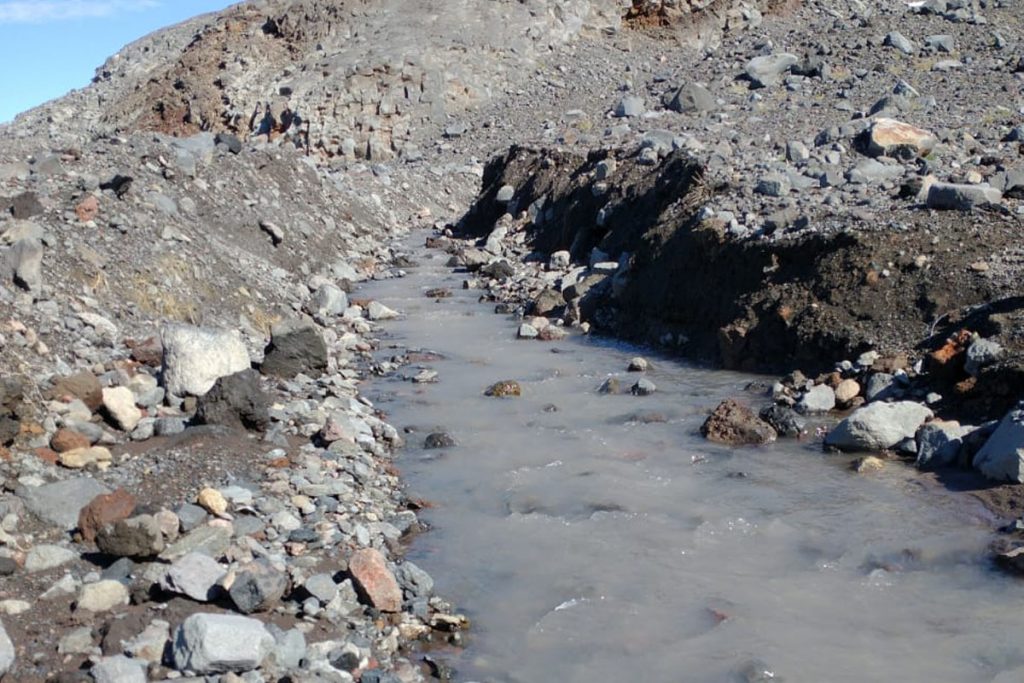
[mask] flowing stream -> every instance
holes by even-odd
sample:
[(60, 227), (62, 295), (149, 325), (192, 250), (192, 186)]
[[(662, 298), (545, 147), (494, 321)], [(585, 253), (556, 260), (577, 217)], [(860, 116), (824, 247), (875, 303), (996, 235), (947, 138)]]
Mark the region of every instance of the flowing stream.
[[(370, 387), (369, 394), (397, 427), (417, 426), (398, 462), (412, 493), (437, 505), (423, 514), (434, 528), (414, 543), (409, 557), (436, 578), (436, 590), (473, 620), (466, 649), (450, 659), (459, 680), (532, 683), (760, 681), (819, 682), (914, 681), (1024, 681), (1024, 585), (997, 572), (985, 558), (990, 531), (981, 508), (922, 481), (900, 463), (868, 476), (849, 472), (849, 457), (823, 454), (815, 442), (783, 441), (765, 448), (725, 448), (703, 440), (697, 431), (708, 410), (727, 397), (762, 400), (743, 389), (754, 377), (696, 367), (646, 352), (658, 391), (652, 396), (601, 395), (595, 390), (606, 377), (617, 374), (627, 387), (638, 377), (625, 367), (641, 350), (605, 340), (577, 336), (555, 343), (515, 340), (516, 323), (494, 313), (445, 266), (447, 254), (416, 249), (417, 266), (404, 278), (370, 284), (361, 292), (405, 314), (385, 326), (392, 348), (381, 349), (381, 359), (412, 349), (431, 350), (444, 358), (411, 365)], [(486, 386), (506, 378), (521, 382), (522, 398), (494, 399), (481, 395)], [(424, 436), (441, 426), (459, 441), (454, 449), (424, 450)], [(417, 384), (407, 380), (425, 367), (439, 372), (438, 383)], [(455, 295), (435, 302), (424, 291), (443, 285)]]

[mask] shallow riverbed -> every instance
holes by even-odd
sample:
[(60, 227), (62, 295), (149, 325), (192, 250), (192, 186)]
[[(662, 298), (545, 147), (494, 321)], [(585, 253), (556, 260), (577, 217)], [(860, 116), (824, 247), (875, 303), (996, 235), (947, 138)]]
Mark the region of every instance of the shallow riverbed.
[[(409, 277), (370, 284), (361, 292), (405, 314), (385, 327), (396, 348), (381, 349), (381, 359), (414, 348), (442, 353), (443, 360), (411, 365), (367, 389), (395, 426), (419, 426), (398, 462), (412, 493), (437, 504), (424, 515), (434, 528), (414, 543), (409, 557), (435, 577), (438, 592), (471, 617), (473, 624), (465, 651), (451, 659), (459, 681), (578, 682), (633, 680), (646, 682), (779, 680), (809, 682), (1024, 680), (1024, 585), (995, 571), (984, 558), (990, 530), (982, 510), (919, 480), (910, 469), (893, 462), (881, 473), (857, 476), (847, 469), (850, 457), (823, 455), (817, 442), (783, 441), (767, 448), (731, 449), (707, 443), (696, 433), (707, 412), (726, 396), (761, 401), (743, 390), (753, 377), (698, 368), (647, 353), (658, 390), (653, 396), (599, 395), (595, 389), (609, 375), (619, 375), (627, 387), (639, 377), (624, 370), (638, 349), (577, 335), (561, 342), (517, 341), (512, 320), (495, 315), (444, 266), (447, 254), (417, 250)], [(521, 399), (490, 399), (481, 394), (488, 384), (514, 378), (524, 386)], [(454, 449), (424, 450), (421, 443), (435, 427), (442, 427), (459, 441)], [(438, 384), (415, 384), (407, 379), (426, 366), (439, 372)], [(455, 296), (438, 301), (423, 296), (426, 289), (449, 286)], [(667, 421), (648, 422), (655, 412)]]

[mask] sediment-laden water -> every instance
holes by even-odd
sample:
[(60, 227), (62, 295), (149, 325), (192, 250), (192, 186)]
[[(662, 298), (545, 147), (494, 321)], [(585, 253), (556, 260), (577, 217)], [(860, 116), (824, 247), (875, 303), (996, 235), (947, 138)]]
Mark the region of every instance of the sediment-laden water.
[[(415, 541), (409, 557), (436, 577), (438, 591), (472, 617), (468, 648), (451, 658), (459, 680), (540, 682), (781, 680), (815, 682), (1024, 680), (1024, 585), (995, 571), (984, 559), (990, 532), (982, 510), (920, 481), (910, 469), (895, 463), (879, 474), (857, 475), (848, 470), (849, 457), (824, 455), (816, 442), (783, 441), (770, 447), (732, 449), (709, 444), (696, 433), (708, 410), (726, 396), (762, 400), (744, 389), (753, 377), (699, 368), (652, 355), (654, 396), (601, 395), (595, 390), (608, 375), (618, 375), (627, 387), (638, 377), (625, 367), (641, 350), (581, 336), (554, 343), (515, 340), (515, 322), (494, 313), (445, 266), (446, 254), (422, 251), (408, 277), (369, 285), (366, 294), (405, 314), (387, 327), (394, 348), (381, 350), (381, 359), (415, 348), (438, 352), (444, 359), (405, 367), (396, 375), (376, 382), (369, 392), (395, 425), (417, 427), (398, 462), (413, 493), (437, 504), (424, 515), (435, 528)], [(503, 378), (519, 380), (524, 394), (516, 399), (484, 398), (482, 391)], [(455, 448), (428, 451), (421, 446), (428, 433), (444, 428), (459, 442)], [(416, 384), (406, 380), (425, 367), (439, 372), (437, 384)], [(434, 301), (423, 293), (440, 285), (452, 288), (454, 297)]]

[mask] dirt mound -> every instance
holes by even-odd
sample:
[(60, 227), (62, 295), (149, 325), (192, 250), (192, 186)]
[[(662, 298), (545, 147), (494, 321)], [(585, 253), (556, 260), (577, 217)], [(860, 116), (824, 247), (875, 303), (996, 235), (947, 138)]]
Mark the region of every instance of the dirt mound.
[[(975, 264), (1015, 244), (1016, 224), (986, 214), (958, 215), (951, 220), (911, 208), (899, 209), (910, 229), (828, 229), (825, 219), (817, 232), (765, 239), (735, 239), (721, 220), (703, 217), (698, 208), (712, 195), (725, 189), (708, 185), (701, 165), (682, 151), (673, 152), (658, 166), (645, 165), (625, 152), (599, 151), (585, 158), (565, 153), (515, 147), (492, 161), (485, 172), (481, 196), (460, 227), (467, 236), (484, 236), (506, 210), (526, 213), (527, 245), (546, 256), (567, 249), (576, 262), (610, 261), (617, 271), (591, 290), (581, 303), (581, 314), (600, 329), (631, 338), (663, 341), (694, 357), (744, 370), (827, 370), (837, 361), (874, 349), (885, 355), (938, 345), (946, 331), (965, 324), (965, 314), (989, 302), (1005, 300), (1001, 339), (1018, 350), (1020, 345), (1007, 321), (1021, 315), (1013, 283), (984, 277)], [(509, 208), (496, 199), (503, 186), (516, 188), (515, 205)], [(965, 222), (985, 236), (983, 240), (961, 243)], [(955, 251), (938, 246), (961, 242)]]

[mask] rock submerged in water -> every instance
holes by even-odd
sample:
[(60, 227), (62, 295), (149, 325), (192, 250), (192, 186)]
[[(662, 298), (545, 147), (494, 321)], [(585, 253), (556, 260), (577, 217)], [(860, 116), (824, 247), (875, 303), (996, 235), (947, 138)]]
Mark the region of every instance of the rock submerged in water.
[(729, 445), (758, 445), (770, 443), (776, 440), (777, 434), (773, 427), (753, 413), (751, 409), (732, 399), (726, 399), (716, 408), (703, 424), (700, 431), (708, 440)]
[(519, 383), (513, 380), (503, 380), (496, 383), (487, 388), (484, 392), (486, 396), (500, 398), (513, 397), (517, 397), (521, 396), (521, 387)]
[(825, 446), (847, 451), (878, 451), (893, 448), (908, 439), (913, 439), (920, 426), (933, 415), (932, 411), (923, 405), (910, 401), (901, 401), (892, 403), (873, 403), (859, 409), (838, 424), (828, 435), (825, 440)]

